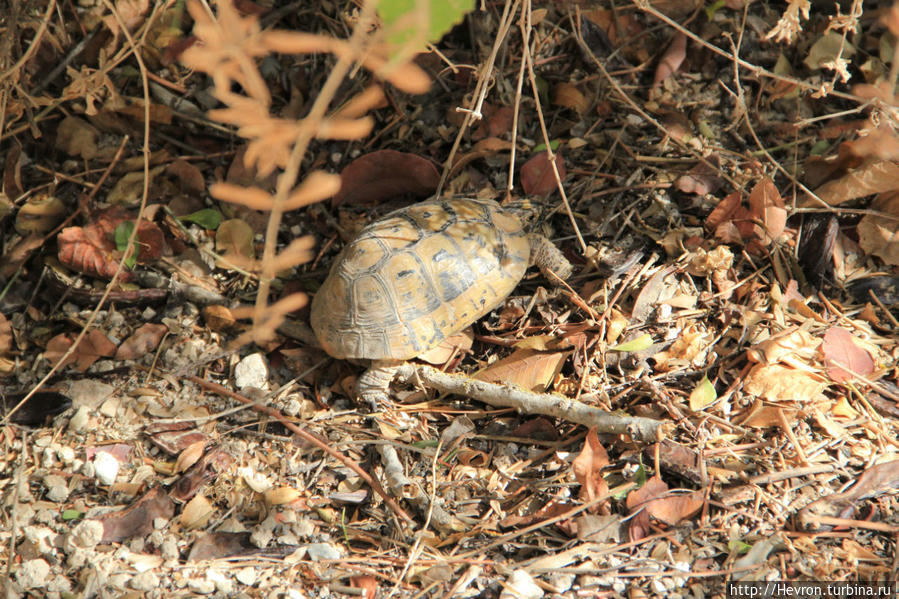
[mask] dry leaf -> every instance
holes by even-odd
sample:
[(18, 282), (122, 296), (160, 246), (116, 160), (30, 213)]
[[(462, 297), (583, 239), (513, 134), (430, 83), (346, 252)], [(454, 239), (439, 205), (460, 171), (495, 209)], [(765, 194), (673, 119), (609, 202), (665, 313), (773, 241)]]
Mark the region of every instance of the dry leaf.
[(205, 450), (207, 442), (205, 438), (192, 443), (179, 454), (173, 469), (173, 473), (180, 473), (184, 472), (199, 460), (202, 456)]
[(98, 130), (87, 122), (77, 117), (69, 116), (62, 120), (57, 128), (56, 139), (56, 147), (62, 150), (71, 156), (89, 160), (95, 157), (100, 153), (97, 146)]
[[(62, 365), (63, 366), (75, 362), (77, 371), (84, 372), (95, 362), (102, 357), (112, 357), (115, 353), (116, 347), (105, 334), (93, 328), (84, 337), (76, 349)], [(72, 334), (61, 334), (51, 339), (47, 345), (44, 356), (54, 364), (59, 361), (75, 340), (76, 336)]]
[(579, 115), (586, 113), (590, 105), (589, 101), (576, 85), (566, 82), (562, 82), (554, 86), (553, 91), (553, 104), (573, 110)]
[(215, 513), (214, 507), (210, 501), (202, 495), (197, 495), (185, 505), (180, 518), (181, 525), (187, 530), (191, 530), (203, 527), (212, 517)]
[(560, 371), (569, 352), (557, 352), (549, 353), (526, 349), (518, 349), (509, 356), (498, 361), (473, 375), (474, 379), (490, 382), (500, 382), (512, 384), (536, 392), (541, 392), (546, 390)]
[(786, 224), (787, 213), (783, 199), (770, 178), (765, 177), (754, 186), (749, 197), (749, 209), (752, 216), (761, 224), (754, 224), (754, 235), (764, 245), (768, 245), (782, 235)]
[(820, 349), (824, 356), (824, 361), (828, 368), (827, 373), (830, 378), (836, 382), (841, 383), (852, 380), (857, 376), (865, 377), (874, 372), (875, 368), (874, 360), (870, 354), (856, 344), (854, 336), (848, 330), (838, 327), (832, 327), (826, 332)]
[[(899, 187), (899, 164), (891, 161), (876, 159), (867, 159), (859, 166), (851, 170), (845, 175), (838, 179), (829, 181), (814, 191), (818, 197), (831, 206), (836, 206), (850, 200), (869, 195), (894, 191)], [(802, 207), (818, 204), (810, 198), (806, 198), (801, 203)]]
[(431, 161), (417, 155), (393, 150), (379, 150), (359, 157), (343, 169), (340, 176), (341, 182), (340, 189), (334, 197), (332, 205), (351, 204), (374, 204), (406, 194), (423, 197), (433, 194), (439, 182), (440, 174), (435, 166)]
[(885, 213), (886, 216), (865, 214), (857, 226), (859, 245), (865, 252), (880, 257), (886, 264), (895, 266), (899, 264), (899, 192), (892, 192), (879, 195), (871, 204), (870, 210)]
[(599, 441), (596, 432), (596, 427), (591, 427), (588, 431), (582, 450), (572, 463), (572, 471), (577, 481), (581, 486), (580, 497), (586, 501), (591, 501), (606, 494), (609, 489), (608, 485), (601, 475), (601, 469), (610, 464), (606, 451)]
[(809, 372), (795, 369), (781, 364), (773, 364), (767, 365), (757, 364), (750, 371), (744, 379), (743, 388), (746, 393), (772, 401), (787, 401), (808, 402), (819, 398), (826, 387), (827, 383)]
[(216, 232), (216, 251), (228, 258), (234, 258), (255, 259), (254, 233), (251, 227), (244, 221), (240, 219), (231, 219), (222, 222)]
[(62, 201), (52, 195), (44, 193), (39, 193), (29, 198), (20, 208), (16, 215), (15, 228), (18, 233), (24, 236), (31, 234), (45, 234), (58, 225), (63, 219), (68, 211)]
[[(523, 189), (529, 195), (546, 196), (558, 188), (554, 172), (546, 152), (541, 152), (530, 159), (521, 167), (520, 176)], [(555, 164), (558, 171), (560, 181), (564, 180), (566, 172), (562, 155), (558, 151), (555, 155)]]
[(138, 358), (156, 349), (166, 333), (168, 332), (168, 327), (162, 324), (147, 323), (138, 328), (135, 332), (120, 345), (115, 355), (115, 359), (120, 360), (130, 360)]
[(686, 35), (677, 31), (662, 57), (657, 67), (654, 78), (653, 87), (656, 88), (663, 81), (678, 71), (686, 56)]

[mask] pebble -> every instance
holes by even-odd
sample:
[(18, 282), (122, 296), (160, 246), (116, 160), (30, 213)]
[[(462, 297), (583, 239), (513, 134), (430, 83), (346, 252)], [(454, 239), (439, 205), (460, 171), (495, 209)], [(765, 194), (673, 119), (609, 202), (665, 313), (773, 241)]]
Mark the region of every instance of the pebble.
[(129, 582), (130, 587), (138, 591), (148, 592), (158, 587), (160, 583), (159, 577), (151, 571), (146, 571), (133, 576)]
[(338, 549), (329, 543), (314, 543), (306, 546), (307, 553), (310, 560), (314, 561), (327, 560), (336, 560), (341, 558), (342, 556)]
[(115, 482), (119, 469), (119, 462), (114, 456), (104, 451), (99, 451), (95, 456), (93, 461), (95, 478), (102, 484), (106, 485), (110, 485)]
[(521, 569), (513, 571), (506, 583), (503, 590), (500, 594), (500, 599), (541, 599), (545, 592), (538, 586), (529, 573)]
[(251, 567), (245, 567), (238, 570), (234, 575), (236, 580), (242, 584), (247, 586), (251, 586), (255, 584), (257, 579), (257, 573), (255, 568)]
[(85, 520), (75, 526), (68, 536), (66, 543), (67, 548), (92, 548), (99, 544), (102, 539), (104, 530), (102, 522), (95, 520)]
[(89, 409), (85, 406), (80, 406), (70, 420), (68, 426), (70, 430), (77, 433), (85, 431), (87, 428), (90, 420)]
[(267, 363), (264, 357), (261, 353), (257, 352), (244, 357), (235, 367), (234, 372), (234, 379), (236, 387), (242, 390), (248, 387), (253, 387), (265, 390), (268, 389), (269, 371)]
[(46, 586), (46, 580), (50, 573), (50, 565), (44, 560), (39, 558), (26, 561), (22, 563), (15, 576), (17, 581), (22, 587), (28, 589)]

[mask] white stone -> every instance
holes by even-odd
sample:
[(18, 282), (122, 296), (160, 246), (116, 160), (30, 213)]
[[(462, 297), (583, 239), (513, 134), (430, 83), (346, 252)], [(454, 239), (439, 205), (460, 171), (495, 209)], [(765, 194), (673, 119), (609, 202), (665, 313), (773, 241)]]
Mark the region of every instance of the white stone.
[(336, 560), (341, 558), (342, 556), (339, 550), (333, 545), (329, 543), (314, 543), (306, 546), (307, 553), (310, 560), (314, 561), (325, 560)]
[(268, 365), (262, 353), (256, 352), (245, 357), (235, 366), (234, 377), (236, 387), (242, 390), (248, 387), (253, 387), (264, 390), (269, 388), (269, 372)]
[(104, 451), (99, 451), (95, 456), (93, 461), (94, 467), (94, 476), (101, 484), (110, 485), (115, 482), (120, 466), (118, 460), (112, 455)]
[(502, 592), (500, 594), (500, 599), (541, 599), (545, 593), (536, 583), (529, 573), (522, 569), (519, 569), (512, 572), (507, 581)]
[(28, 589), (42, 587), (46, 586), (46, 580), (50, 573), (50, 565), (44, 560), (39, 558), (23, 562), (15, 574), (17, 582), (24, 588)]

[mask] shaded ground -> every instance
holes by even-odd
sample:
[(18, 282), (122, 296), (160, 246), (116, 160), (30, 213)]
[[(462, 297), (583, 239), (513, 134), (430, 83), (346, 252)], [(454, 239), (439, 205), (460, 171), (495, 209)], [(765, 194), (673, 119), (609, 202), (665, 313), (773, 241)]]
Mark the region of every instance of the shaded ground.
[[(218, 28), (196, 29), (183, 4), (149, 7), (121, 0), (115, 10), (22, 2), (3, 12), (2, 125), (0, 384), (5, 399), (2, 549), (10, 596), (185, 596), (195, 593), (262, 597), (376, 593), (380, 596), (722, 596), (726, 580), (896, 581), (897, 321), (899, 143), (894, 132), (897, 12), (820, 6), (803, 20), (800, 5), (551, 5), (535, 7), (522, 25), (516, 4), (504, 28), (502, 4), (472, 13), (415, 63), (435, 81), (423, 94), (414, 68), (389, 75), (383, 94), (363, 95), (375, 77), (338, 60), (368, 42), (328, 48), (334, 53), (290, 54), (300, 41), (257, 37), (252, 25), (347, 38), (366, 12), (333, 5), (239, 3)], [(524, 406), (508, 389), (475, 401), (397, 382), (390, 405), (374, 412), (354, 400), (358, 365), (330, 358), (317, 347), (300, 292), (315, 293), (344, 244), (377, 216), (431, 194), (503, 199), (512, 174), (514, 196), (540, 200), (539, 230), (554, 240), (576, 269), (564, 286), (531, 269), (506, 302), (426, 360), (444, 370), (554, 393), (622, 418), (656, 420), (651, 434), (611, 432), (552, 410), (546, 396)], [(272, 272), (272, 308), (253, 330), (239, 309), (255, 303), (265, 240), (281, 251), (299, 239)], [(266, 211), (283, 168), (304, 182), (290, 196), (297, 206), (271, 231)], [(317, 130), (301, 161), (290, 161), (294, 142)], [(131, 235), (141, 250), (119, 268)], [(344, 67), (350, 76), (331, 88), (327, 78)], [(330, 93), (337, 115), (315, 102)]]

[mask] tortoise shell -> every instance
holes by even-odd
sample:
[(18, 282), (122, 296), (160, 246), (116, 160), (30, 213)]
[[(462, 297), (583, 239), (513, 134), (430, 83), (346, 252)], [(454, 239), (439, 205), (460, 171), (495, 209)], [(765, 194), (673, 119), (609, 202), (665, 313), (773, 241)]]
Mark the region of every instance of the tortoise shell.
[(463, 329), (490, 311), (509, 295), (525, 273), (529, 260), (530, 242), (519, 218), (493, 200), (455, 199), (426, 201), (395, 211), (368, 226), (341, 252), (311, 305), (311, 325), (324, 349), (336, 358), (379, 360), (404, 360), (412, 358), (434, 347), (447, 337)]

